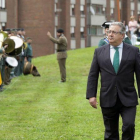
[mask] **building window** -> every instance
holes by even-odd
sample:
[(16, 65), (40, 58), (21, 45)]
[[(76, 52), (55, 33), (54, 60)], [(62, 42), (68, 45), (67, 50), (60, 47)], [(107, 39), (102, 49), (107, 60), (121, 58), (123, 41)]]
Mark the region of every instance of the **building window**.
[(5, 30), (6, 24), (4, 23), (0, 23), (0, 28), (1, 30)]
[(111, 7), (110, 12), (111, 19), (114, 19), (114, 8), (112, 8)]
[(82, 27), (80, 28), (81, 38), (85, 38), (84, 31), (84, 27)]
[(0, 0), (0, 7), (1, 9), (5, 9), (5, 0)]
[(71, 5), (70, 12), (71, 17), (72, 16), (75, 15), (75, 5), (73, 5), (75, 4)]
[(85, 6), (83, 5), (81, 5), (80, 8), (81, 15), (85, 15)]
[(134, 11), (132, 9), (131, 11), (131, 15), (134, 15)]
[(101, 5), (92, 5), (93, 9), (95, 13), (95, 14), (102, 15), (103, 15), (105, 11), (104, 10), (103, 6)]
[(93, 35), (97, 35), (98, 36), (103, 35), (103, 28), (99, 26), (92, 26), (88, 28), (88, 34)]
[(75, 38), (75, 27), (71, 27), (71, 38)]

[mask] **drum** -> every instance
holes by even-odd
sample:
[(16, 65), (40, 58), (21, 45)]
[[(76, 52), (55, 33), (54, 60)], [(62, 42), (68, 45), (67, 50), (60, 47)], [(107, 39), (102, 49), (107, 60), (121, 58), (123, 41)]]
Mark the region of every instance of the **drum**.
[(17, 67), (18, 63), (18, 61), (13, 57), (7, 57), (6, 60), (6, 65), (11, 68)]
[(15, 56), (19, 55), (22, 51), (23, 40), (19, 37), (15, 36), (10, 36), (10, 39), (14, 40), (15, 44), (15, 48), (12, 52), (8, 53), (6, 54), (10, 56)]
[(23, 74), (25, 75), (32, 74), (34, 76), (41, 76), (38, 71), (36, 67), (32, 64), (30, 62), (27, 62), (25, 63), (24, 64)]

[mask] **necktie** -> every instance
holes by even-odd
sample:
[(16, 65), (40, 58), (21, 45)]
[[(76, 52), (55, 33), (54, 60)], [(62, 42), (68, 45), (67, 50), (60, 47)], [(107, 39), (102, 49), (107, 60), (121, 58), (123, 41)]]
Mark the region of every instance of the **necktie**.
[(114, 69), (117, 74), (119, 67), (119, 53), (118, 49), (120, 49), (118, 47), (114, 47), (114, 48), (116, 51), (114, 55), (113, 64)]

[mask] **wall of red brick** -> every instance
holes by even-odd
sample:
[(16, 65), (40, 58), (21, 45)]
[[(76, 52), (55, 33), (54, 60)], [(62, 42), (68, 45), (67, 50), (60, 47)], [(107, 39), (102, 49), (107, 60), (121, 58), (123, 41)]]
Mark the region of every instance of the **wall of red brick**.
[(71, 40), (70, 33), (70, 0), (65, 1), (63, 0), (58, 0), (58, 9), (62, 9), (60, 10), (62, 11), (58, 12), (58, 28), (60, 28), (64, 29), (64, 33), (68, 41), (68, 49), (70, 49), (70, 38)]
[(15, 3), (16, 5), (16, 0), (10, 0), (13, 1), (9, 3), (9, 0), (8, 0), (7, 5), (7, 13), (8, 19), (7, 28), (11, 28), (15, 27), (20, 28), (24, 28), (26, 32), (26, 37), (31, 37), (33, 40), (32, 46), (33, 48), (33, 54), (35, 57), (54, 53), (54, 44), (48, 39), (47, 35), (47, 31), (50, 31), (54, 36), (54, 1), (52, 0), (22, 0), (18, 1), (18, 11), (17, 9), (18, 17), (17, 27), (16, 24), (16, 19), (15, 21), (16, 15), (16, 10)]
[(18, 4), (18, 0), (6, 0), (6, 4), (7, 16), (7, 26), (6, 24), (7, 28), (18, 28), (18, 9), (17, 11)]

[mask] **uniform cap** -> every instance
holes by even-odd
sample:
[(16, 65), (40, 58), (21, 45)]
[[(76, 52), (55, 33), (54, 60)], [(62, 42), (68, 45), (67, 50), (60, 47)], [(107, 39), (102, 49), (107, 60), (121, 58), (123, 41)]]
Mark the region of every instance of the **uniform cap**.
[(57, 29), (57, 32), (60, 33), (64, 33), (64, 30), (62, 29)]
[(110, 26), (112, 22), (104, 22), (101, 27), (108, 28), (110, 27), (108, 26)]

